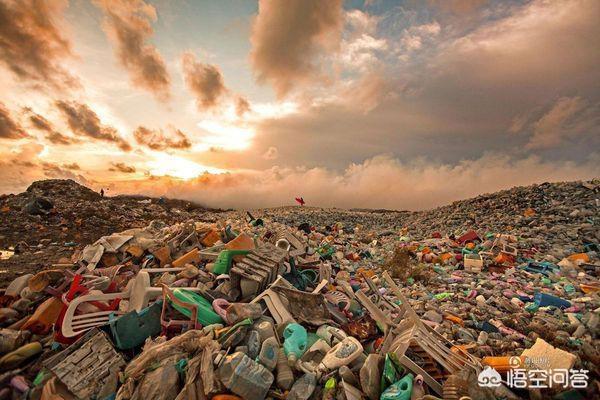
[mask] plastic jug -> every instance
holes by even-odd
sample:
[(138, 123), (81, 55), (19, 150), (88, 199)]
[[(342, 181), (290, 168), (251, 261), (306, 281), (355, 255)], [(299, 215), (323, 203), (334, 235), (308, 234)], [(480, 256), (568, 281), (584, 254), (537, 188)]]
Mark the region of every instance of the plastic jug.
[(303, 355), (306, 350), (308, 337), (306, 329), (302, 325), (295, 323), (288, 324), (283, 333), (284, 341), (284, 351), (290, 365), (292, 365)]
[(316, 376), (311, 373), (306, 373), (299, 379), (295, 382), (285, 400), (307, 400), (310, 398), (316, 387)]
[(283, 390), (289, 390), (294, 381), (293, 373), (289, 365), (283, 349), (279, 346), (277, 353), (277, 378), (276, 382), (278, 387)]
[(413, 384), (413, 374), (409, 373), (401, 379), (386, 389), (381, 395), (380, 400), (410, 400)]
[(277, 366), (279, 345), (276, 337), (268, 337), (262, 344), (258, 359), (259, 362), (271, 371)]
[(252, 360), (247, 356), (239, 351), (226, 357), (218, 370), (218, 372), (221, 382), (232, 392), (246, 399), (264, 399), (274, 379), (274, 377), (270, 371), (260, 364)]
[(260, 336), (261, 340), (264, 341), (269, 338), (275, 336), (275, 332), (274, 327), (272, 322), (268, 320), (260, 320), (256, 322), (255, 321), (254, 329), (258, 331)]
[(332, 348), (325, 356), (319, 365), (319, 369), (324, 372), (328, 370), (336, 369), (343, 365), (347, 365), (359, 357), (364, 349), (361, 344), (355, 337), (347, 337)]

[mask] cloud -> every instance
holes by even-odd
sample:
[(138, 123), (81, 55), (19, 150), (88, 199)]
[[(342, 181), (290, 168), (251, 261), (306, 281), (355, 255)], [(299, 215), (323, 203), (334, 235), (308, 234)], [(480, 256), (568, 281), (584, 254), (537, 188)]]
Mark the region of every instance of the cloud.
[(75, 173), (54, 163), (43, 160), (40, 156), (46, 147), (38, 143), (28, 143), (19, 146), (13, 151), (8, 151), (5, 149), (0, 149), (0, 169), (3, 173), (3, 177), (0, 183), (0, 193), (18, 193), (23, 191), (35, 180), (54, 178), (71, 179), (90, 187), (91, 183), (83, 174)]
[(74, 162), (73, 163), (67, 164), (63, 164), (62, 167), (69, 170), (81, 170), (81, 168), (78, 163)]
[(279, 155), (278, 153), (278, 149), (275, 147), (272, 146), (267, 149), (267, 150), (263, 155), (262, 157), (267, 160), (273, 160), (277, 159)]
[(235, 105), (236, 113), (237, 117), (242, 117), (243, 115), (251, 110), (251, 107), (249, 102), (245, 97), (239, 96), (238, 97)]
[(55, 89), (66, 89), (78, 87), (78, 82), (61, 64), (61, 60), (72, 56), (71, 45), (68, 39), (63, 36), (64, 29), (57, 25), (56, 21), (60, 16), (68, 2), (61, 0), (16, 0), (16, 1), (0, 1), (0, 62), (6, 66), (20, 80), (39, 86), (48, 86)]
[(191, 147), (191, 143), (187, 136), (182, 131), (178, 129), (173, 130), (173, 137), (167, 135), (160, 129), (153, 130), (140, 125), (133, 133), (134, 137), (138, 143), (144, 145), (153, 150), (187, 149)]
[(488, 0), (428, 0), (428, 4), (434, 8), (440, 11), (453, 14), (460, 15), (470, 14), (475, 12), (481, 8)]
[(55, 103), (57, 107), (61, 112), (72, 132), (77, 135), (91, 138), (102, 141), (114, 143), (123, 151), (131, 151), (131, 145), (121, 137), (120, 137), (116, 129), (102, 124), (97, 114), (85, 104), (74, 101), (69, 102), (60, 100)]
[(533, 133), (526, 147), (529, 149), (539, 149), (556, 147), (560, 145), (568, 138), (580, 135), (585, 133), (590, 134), (600, 135), (600, 103), (593, 105), (589, 105), (585, 100), (580, 97), (562, 97), (556, 101), (552, 107), (538, 120), (534, 122), (532, 127)]
[(212, 207), (231, 208), (259, 208), (294, 204), (294, 197), (301, 195), (312, 206), (351, 208), (356, 207), (420, 210), (446, 204), (456, 200), (469, 198), (479, 194), (538, 182), (589, 179), (600, 176), (600, 155), (596, 154), (582, 164), (566, 162), (545, 162), (534, 156), (516, 159), (501, 155), (489, 154), (477, 159), (464, 160), (455, 165), (423, 162), (405, 163), (387, 156), (378, 156), (358, 164), (351, 164), (341, 173), (323, 168), (282, 168), (276, 167), (263, 171), (217, 174), (205, 174), (188, 181), (175, 180), (167, 177), (156, 177), (147, 181), (130, 181), (120, 185), (116, 182), (114, 190), (123, 193), (141, 193), (193, 200)]
[(0, 104), (0, 139), (19, 139), (28, 136), (19, 122), (13, 119), (9, 110), (5, 106), (1, 101)]
[(62, 134), (55, 130), (51, 122), (41, 115), (36, 113), (29, 107), (25, 107), (23, 110), (24, 114), (28, 115), (29, 121), (32, 127), (46, 134), (46, 139), (53, 144), (60, 145), (69, 145), (80, 142), (79, 140)]
[(118, 59), (128, 72), (134, 85), (150, 92), (160, 101), (167, 101), (170, 96), (170, 77), (167, 71), (165, 63), (155, 46), (146, 43), (153, 33), (152, 23), (157, 20), (156, 8), (142, 0), (96, 0), (95, 2), (105, 13), (104, 28), (114, 44)]
[(323, 50), (331, 50), (338, 46), (343, 25), (343, 5), (341, 0), (322, 1), (318, 0), (259, 0), (259, 12), (253, 24), (251, 38), (252, 50), (250, 56), (251, 62), (259, 83), (268, 82), (273, 86), (279, 99), (289, 93), (295, 86), (305, 82), (319, 72), (316, 60)]
[(116, 163), (112, 163), (110, 164), (114, 167), (109, 168), (109, 171), (116, 171), (124, 173), (135, 173), (137, 169), (133, 166), (126, 165), (126, 164), (122, 162), (118, 162)]
[(196, 98), (196, 104), (199, 110), (202, 111), (213, 108), (219, 105), (221, 99), (227, 92), (221, 71), (217, 66), (196, 61), (195, 57), (191, 52), (187, 52), (182, 55), (182, 64), (185, 81), (189, 89)]

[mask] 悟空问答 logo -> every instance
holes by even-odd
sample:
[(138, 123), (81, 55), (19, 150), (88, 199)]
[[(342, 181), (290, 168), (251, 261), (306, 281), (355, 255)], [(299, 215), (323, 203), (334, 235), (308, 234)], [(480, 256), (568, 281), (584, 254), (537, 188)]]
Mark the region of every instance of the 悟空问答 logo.
[(478, 375), (478, 382), (479, 386), (484, 387), (497, 387), (501, 385), (501, 381), (502, 379), (499, 373), (493, 368), (488, 366)]

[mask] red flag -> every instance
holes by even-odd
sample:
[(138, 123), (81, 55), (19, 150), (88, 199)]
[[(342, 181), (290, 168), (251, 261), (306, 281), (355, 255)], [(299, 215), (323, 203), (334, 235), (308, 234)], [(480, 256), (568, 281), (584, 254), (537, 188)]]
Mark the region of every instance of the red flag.
[(303, 198), (301, 197), (298, 198), (298, 197), (295, 198), (296, 202), (298, 202), (302, 207), (305, 203), (305, 202)]

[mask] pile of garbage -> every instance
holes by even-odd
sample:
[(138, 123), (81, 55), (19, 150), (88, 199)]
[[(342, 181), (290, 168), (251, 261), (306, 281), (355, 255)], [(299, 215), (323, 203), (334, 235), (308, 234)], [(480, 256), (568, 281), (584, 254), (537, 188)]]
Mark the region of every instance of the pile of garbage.
[[(551, 246), (538, 245), (529, 233), (565, 214), (560, 205), (531, 202), (511, 228), (493, 221), (498, 230), (486, 230), (482, 221), (435, 230), (426, 230), (407, 213), (332, 210), (324, 214), (305, 207), (223, 213), (212, 222), (196, 218), (171, 224), (156, 219), (147, 225), (105, 235), (84, 247), (76, 247), (70, 259), (15, 278), (0, 295), (0, 399), (290, 399), (565, 399), (587, 399), (600, 397), (600, 300), (597, 187), (588, 182), (576, 184), (583, 197), (578, 209), (595, 211), (562, 224), (578, 225), (580, 234), (567, 245), (558, 241)], [(553, 215), (546, 215), (547, 206), (559, 208)]]
[(10, 251), (19, 256), (7, 261), (0, 256), (0, 269), (6, 269), (8, 273), (0, 275), (0, 286), (4, 286), (17, 276), (14, 272), (24, 273), (36, 271), (46, 266), (40, 261), (58, 263), (61, 258), (70, 257), (74, 249), (93, 242), (102, 236), (136, 227), (145, 227), (152, 219), (173, 223), (201, 217), (206, 221), (219, 215), (219, 210), (209, 210), (192, 202), (162, 198), (153, 198), (141, 196), (105, 196), (71, 180), (53, 179), (33, 182), (25, 192), (18, 194), (0, 195), (0, 251)]

